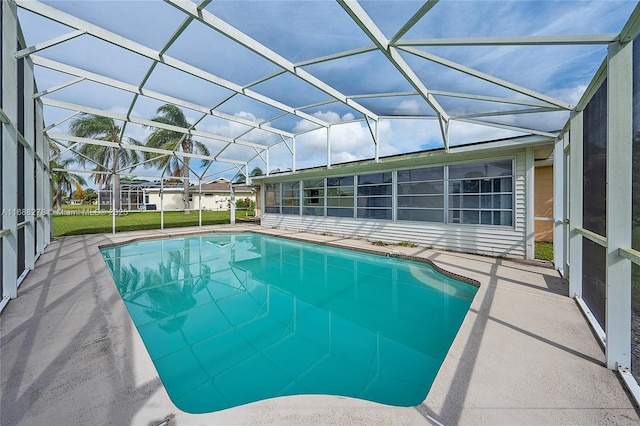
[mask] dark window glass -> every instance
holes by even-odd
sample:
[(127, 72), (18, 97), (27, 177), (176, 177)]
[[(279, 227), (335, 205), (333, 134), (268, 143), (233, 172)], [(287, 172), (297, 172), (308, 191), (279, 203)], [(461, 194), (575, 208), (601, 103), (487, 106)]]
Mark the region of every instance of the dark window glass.
[(362, 186), (358, 185), (358, 196), (364, 196), (391, 195), (392, 193), (392, 185), (384, 185)]
[(489, 177), (512, 176), (512, 160), (503, 160), (486, 163), (460, 164), (449, 166), (449, 179), (464, 179), (484, 177)]
[(391, 220), (392, 218), (392, 214), (391, 209), (372, 209), (358, 208), (357, 213), (358, 218), (374, 219)]
[(349, 197), (353, 198), (354, 193), (354, 189), (353, 186), (349, 186), (351, 187), (328, 187), (327, 190), (327, 195), (331, 197)]
[(327, 178), (327, 186), (329, 187), (342, 186), (350, 186), (354, 185), (354, 176), (346, 176), (344, 177), (335, 177)]
[(353, 216), (353, 208), (327, 208), (327, 216), (338, 217), (348, 217), (352, 218)]
[(287, 206), (283, 206), (281, 210), (283, 215), (284, 214), (298, 215), (300, 210), (298, 206), (292, 207)]
[(444, 194), (444, 181), (435, 181), (433, 182), (424, 182), (406, 183), (402, 183), (398, 184), (398, 195), (419, 194)]
[(392, 181), (392, 172), (383, 172), (381, 173), (377, 173), (361, 175), (358, 176), (358, 185), (370, 185), (383, 184), (385, 183), (390, 184)]
[(441, 180), (444, 178), (444, 167), (428, 167), (430, 168), (425, 168), (406, 170), (398, 170), (397, 175), (398, 182), (422, 181)]
[(479, 181), (477, 180), (463, 180), (462, 183), (462, 192), (465, 193), (478, 193), (479, 191)]
[(429, 195), (427, 196), (405, 196), (399, 197), (397, 202), (398, 208), (408, 207), (429, 208), (438, 208), (442, 209), (444, 206), (444, 200), (443, 196), (433, 195)]
[(398, 211), (397, 216), (398, 220), (414, 221), (433, 222), (443, 222), (444, 218), (444, 211), (441, 209), (402, 209)]
[(353, 207), (353, 197), (328, 197), (327, 200), (327, 206), (336, 207)]
[(304, 207), (303, 210), (303, 215), (318, 216), (324, 216), (324, 208), (308, 207)]
[(392, 201), (391, 197), (358, 197), (358, 207), (392, 207)]

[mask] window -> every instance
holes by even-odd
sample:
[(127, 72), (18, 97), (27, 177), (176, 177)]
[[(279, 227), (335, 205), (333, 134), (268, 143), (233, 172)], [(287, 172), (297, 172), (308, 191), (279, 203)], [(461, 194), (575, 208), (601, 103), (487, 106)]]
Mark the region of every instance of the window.
[(448, 186), (449, 194), (448, 223), (454, 223), (513, 226), (513, 185), (512, 160), (505, 160), (496, 162), (453, 165), (449, 166), (449, 179)]
[(354, 214), (354, 176), (345, 176), (343, 177), (333, 177), (327, 178), (327, 216), (340, 217), (348, 217), (353, 218)]
[(357, 206), (357, 218), (379, 219), (392, 220), (392, 172), (382, 172), (363, 175), (358, 175)]
[(324, 178), (320, 178), (316, 179), (308, 180), (303, 181), (303, 192), (304, 196), (303, 201), (303, 215), (320, 216), (324, 216)]
[(444, 223), (444, 166), (435, 167), (406, 170), (399, 170), (397, 174), (397, 220), (436, 222)]
[(298, 215), (300, 211), (300, 197), (299, 193), (300, 183), (299, 181), (295, 181), (291, 182), (283, 182), (281, 192), (282, 197), (282, 201), (281, 214), (291, 214)]
[(280, 213), (280, 208), (281, 204), (280, 199), (280, 183), (276, 183), (272, 184), (265, 184), (265, 213)]
[(395, 183), (392, 170), (367, 174), (319, 178), (265, 185), (265, 209), (266, 213), (298, 214), (314, 216), (342, 217), (364, 219), (393, 220), (394, 195), (397, 221), (508, 226), (514, 226), (514, 194), (513, 159), (495, 161), (415, 168), (396, 171)]

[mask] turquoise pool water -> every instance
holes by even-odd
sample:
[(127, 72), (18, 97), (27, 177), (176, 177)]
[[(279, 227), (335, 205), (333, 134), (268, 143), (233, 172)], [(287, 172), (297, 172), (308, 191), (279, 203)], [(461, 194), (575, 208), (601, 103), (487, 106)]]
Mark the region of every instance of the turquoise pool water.
[(474, 286), (441, 275), (426, 264), (248, 233), (236, 234), (212, 234), (169, 239), (141, 241), (102, 249), (102, 253), (122, 297), (171, 399), (181, 410), (192, 413), (210, 412), (272, 397), (300, 394), (327, 394), (353, 397), (397, 406), (415, 406), (424, 400), (477, 290)]

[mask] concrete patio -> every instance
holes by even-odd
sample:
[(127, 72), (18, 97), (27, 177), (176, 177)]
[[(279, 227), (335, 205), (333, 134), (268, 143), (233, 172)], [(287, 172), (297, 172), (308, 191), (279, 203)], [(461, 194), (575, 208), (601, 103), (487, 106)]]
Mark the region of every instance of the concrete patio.
[[(1, 316), (1, 425), (61, 425), (65, 424), (128, 425), (291, 424), (445, 424), (529, 425), (543, 424), (640, 424), (640, 417), (616, 374), (604, 367), (604, 354), (575, 302), (567, 296), (568, 284), (552, 269), (542, 265), (450, 252), (394, 246), (378, 247), (367, 241), (265, 228), (253, 225), (223, 226), (90, 235), (55, 238), (21, 286), (18, 299), (11, 301)], [(327, 396), (295, 396), (262, 401), (206, 415), (191, 415), (178, 410), (167, 395), (98, 250), (97, 246), (147, 236), (164, 236), (201, 231), (253, 231), (372, 250), (397, 252), (429, 259), (445, 270), (478, 280), (482, 284), (426, 400), (419, 407), (393, 407), (347, 398)]]

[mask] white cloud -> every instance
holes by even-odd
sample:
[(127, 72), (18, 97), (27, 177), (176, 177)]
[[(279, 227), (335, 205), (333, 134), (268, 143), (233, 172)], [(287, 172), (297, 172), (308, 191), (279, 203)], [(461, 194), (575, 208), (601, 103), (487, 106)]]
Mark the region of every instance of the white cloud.
[(420, 104), (415, 100), (404, 100), (394, 109), (394, 114), (399, 115), (417, 115), (421, 112), (420, 109)]

